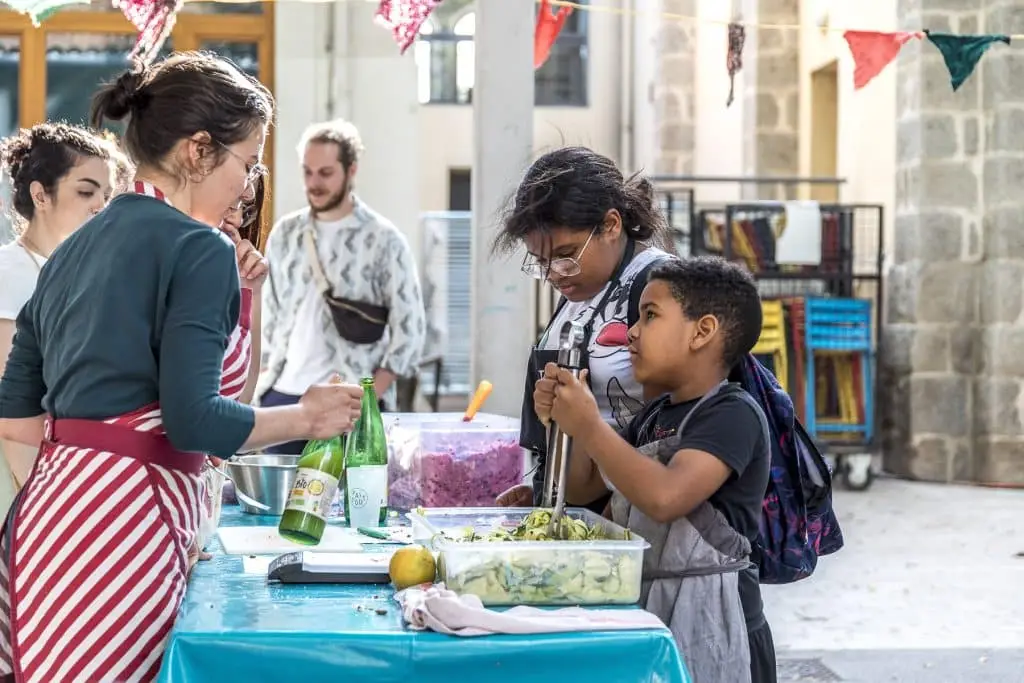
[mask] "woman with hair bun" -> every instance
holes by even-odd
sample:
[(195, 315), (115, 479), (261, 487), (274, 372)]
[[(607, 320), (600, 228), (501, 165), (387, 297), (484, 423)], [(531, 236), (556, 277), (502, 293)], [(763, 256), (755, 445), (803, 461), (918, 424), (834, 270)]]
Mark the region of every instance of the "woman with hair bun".
[[(44, 123), (20, 131), (0, 142), (0, 163), (11, 187), (11, 204), (9, 213), (16, 236), (15, 240), (0, 247), (0, 352), (0, 374), (2, 374), (13, 341), (16, 317), (33, 292), (41, 268), (56, 247), (90, 218), (105, 207), (116, 190), (119, 168), (128, 161), (113, 142), (88, 129), (63, 123)], [(12, 442), (0, 443), (0, 514), (5, 514), (13, 499), (14, 493), (28, 477), (37, 449)]]
[(227, 459), (238, 452), (296, 439), (326, 438), (348, 430), (359, 411), (362, 390), (353, 385), (312, 385), (296, 406), (253, 409), (230, 396), (236, 358), (247, 369), (245, 334), (250, 322), (242, 283), (258, 270), (258, 258), (242, 255), (217, 225), (264, 171), (261, 160), (274, 105), (269, 91), (230, 62), (204, 53), (177, 53), (150, 68), (139, 64), (99, 91), (92, 102), (93, 125), (126, 118), (125, 146), (137, 169), (132, 186), (63, 243), (43, 268), (34, 294), (18, 316), (13, 346), (0, 386), (0, 437), (41, 445), (33, 472), (9, 511), (0, 544), (0, 673), (19, 683), (155, 680), (169, 633), (183, 597), (200, 518), (202, 469), (208, 456)]
[[(546, 429), (534, 411), (534, 384), (542, 375), (546, 363), (556, 361), (560, 332), (566, 321), (580, 321), (585, 329), (584, 357), (592, 389), (605, 421), (624, 428), (645, 403), (644, 389), (634, 380), (628, 347), (627, 331), (638, 319), (639, 298), (646, 279), (649, 269), (672, 255), (656, 247), (668, 227), (649, 180), (638, 173), (626, 178), (612, 160), (585, 147), (567, 147), (543, 155), (530, 166), (517, 190), (502, 229), (495, 242), (495, 251), (509, 253), (523, 245), (527, 252), (522, 268), (527, 275), (550, 283), (561, 294), (555, 312), (529, 358), (523, 403), (520, 443), (538, 458), (533, 487), (517, 486), (499, 496), (498, 504), (521, 506), (539, 504), (547, 446)], [(611, 495), (604, 494), (593, 500), (571, 501), (602, 513)], [(651, 398), (663, 393), (655, 387), (646, 387)]]

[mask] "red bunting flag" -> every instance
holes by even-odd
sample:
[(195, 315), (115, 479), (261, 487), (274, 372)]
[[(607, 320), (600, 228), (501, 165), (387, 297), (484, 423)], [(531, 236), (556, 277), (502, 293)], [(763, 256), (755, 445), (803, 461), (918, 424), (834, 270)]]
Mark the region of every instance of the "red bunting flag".
[(402, 55), (415, 42), (421, 27), (436, 6), (440, 4), (440, 0), (381, 0), (374, 21), (391, 31)]
[(541, 0), (536, 23), (534, 45), (534, 69), (540, 68), (548, 59), (552, 48), (564, 26), (566, 20), (573, 10), (570, 6), (561, 6), (556, 13), (552, 13), (549, 0)]
[(848, 30), (844, 34), (855, 63), (854, 82), (855, 91), (861, 89), (880, 73), (885, 67), (895, 59), (904, 44), (912, 39), (922, 37), (920, 32), (888, 32)]

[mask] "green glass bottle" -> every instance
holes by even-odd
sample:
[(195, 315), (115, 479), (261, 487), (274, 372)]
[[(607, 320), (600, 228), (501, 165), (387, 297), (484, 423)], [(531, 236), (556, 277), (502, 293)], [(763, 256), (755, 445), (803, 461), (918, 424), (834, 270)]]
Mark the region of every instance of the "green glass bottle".
[(319, 544), (327, 525), (327, 519), (343, 474), (345, 457), (345, 440), (342, 435), (325, 440), (312, 440), (307, 443), (298, 462), (296, 478), (279, 525), (279, 534), (286, 539), (302, 545), (313, 546)]
[(354, 528), (384, 526), (387, 520), (388, 478), (388, 452), (383, 422), (375, 391), (373, 378), (365, 378), (360, 381), (363, 392), (360, 416), (347, 440), (344, 465), (344, 508), (347, 525)]

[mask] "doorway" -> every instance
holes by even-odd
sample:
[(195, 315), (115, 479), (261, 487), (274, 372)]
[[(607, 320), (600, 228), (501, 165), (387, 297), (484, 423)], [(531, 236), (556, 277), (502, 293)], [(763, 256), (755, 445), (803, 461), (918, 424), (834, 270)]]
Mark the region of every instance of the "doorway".
[[(816, 177), (838, 177), (838, 91), (837, 62), (834, 61), (813, 72), (811, 76), (811, 154), (810, 175)], [(838, 185), (816, 184), (810, 187), (811, 199), (824, 203), (838, 203)]]

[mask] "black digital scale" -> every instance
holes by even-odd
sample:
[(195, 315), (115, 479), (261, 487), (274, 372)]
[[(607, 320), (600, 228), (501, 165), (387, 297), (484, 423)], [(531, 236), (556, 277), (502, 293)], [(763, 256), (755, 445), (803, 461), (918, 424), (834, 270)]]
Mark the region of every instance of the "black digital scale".
[(335, 553), (329, 552), (295, 551), (279, 556), (272, 561), (268, 570), (268, 581), (290, 584), (386, 584), (390, 582), (389, 565), (393, 552)]

